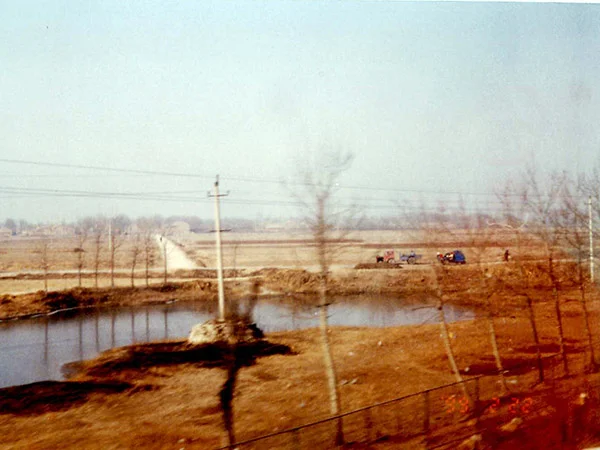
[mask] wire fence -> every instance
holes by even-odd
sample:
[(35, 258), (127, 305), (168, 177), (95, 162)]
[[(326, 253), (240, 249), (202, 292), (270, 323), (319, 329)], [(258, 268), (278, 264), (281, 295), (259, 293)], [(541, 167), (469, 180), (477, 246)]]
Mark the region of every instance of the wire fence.
[[(424, 448), (456, 448), (457, 443), (497, 425), (498, 421), (533, 415), (547, 405), (548, 391), (553, 392), (557, 380), (565, 375), (560, 354), (552, 354), (542, 358), (544, 389), (532, 390), (541, 383), (537, 362), (534, 358), (522, 365), (514, 366), (503, 374), (507, 389), (505, 389), (501, 374), (481, 375), (368, 406), (311, 423), (246, 440), (219, 448), (244, 450), (255, 449), (280, 449), (335, 448), (340, 444), (336, 441), (338, 427), (341, 421), (344, 444), (349, 447), (377, 442), (390, 441), (390, 445), (407, 445), (412, 441)], [(526, 365), (535, 370), (522, 370)]]

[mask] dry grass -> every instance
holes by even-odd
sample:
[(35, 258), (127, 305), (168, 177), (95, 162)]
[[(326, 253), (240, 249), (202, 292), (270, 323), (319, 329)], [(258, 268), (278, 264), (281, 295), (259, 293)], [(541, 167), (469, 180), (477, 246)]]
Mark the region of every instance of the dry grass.
[[(12, 238), (0, 240), (0, 271), (40, 270), (41, 265), (41, 251), (45, 240), (41, 238), (32, 238), (12, 237)], [(47, 240), (49, 248), (49, 270), (76, 270), (78, 253), (74, 250), (78, 248), (78, 241), (73, 237), (56, 237)], [(125, 236), (115, 254), (115, 268), (126, 269), (131, 267), (131, 252), (134, 245), (132, 238)], [(83, 245), (84, 253), (84, 268), (90, 270), (93, 266), (95, 246), (90, 237)], [(100, 267), (106, 270), (109, 266), (109, 249), (108, 244), (105, 240), (101, 245), (100, 260)], [(142, 266), (142, 257), (138, 256), (137, 268)], [(157, 264), (161, 263), (158, 258)]]
[[(505, 233), (496, 233), (483, 241), (458, 229), (450, 232), (435, 236), (419, 231), (355, 231), (345, 236), (346, 242), (334, 245), (335, 251), (332, 262), (333, 267), (352, 267), (359, 263), (370, 263), (387, 248), (393, 248), (406, 253), (412, 250), (423, 255), (422, 263), (435, 263), (437, 251), (445, 252), (458, 248), (462, 249), (470, 262), (480, 261), (484, 262), (501, 261), (504, 249), (510, 247), (514, 258), (534, 259), (543, 256), (543, 249), (538, 242), (530, 239), (522, 249), (516, 249), (514, 237)], [(285, 267), (290, 268), (315, 268), (315, 249), (310, 235), (299, 233), (225, 233), (223, 237), (223, 251), (224, 265), (229, 268)], [(11, 238), (0, 242), (0, 270), (6, 271), (33, 270), (40, 268), (40, 239), (28, 238)], [(172, 237), (199, 266), (215, 267), (214, 235), (206, 233)], [(77, 270), (76, 238), (55, 238), (50, 241), (50, 270)], [(134, 243), (132, 237), (125, 237), (116, 254), (116, 269), (127, 269), (131, 267), (131, 254)], [(92, 240), (88, 239), (84, 245), (85, 269), (92, 269), (95, 249)], [(108, 243), (104, 242), (101, 248), (101, 269), (108, 270)], [(158, 251), (153, 266), (159, 270), (162, 262)], [(142, 266), (141, 257), (138, 257), (138, 269)]]
[[(460, 248), (466, 253), (470, 261), (481, 260), (482, 262), (501, 261), (505, 248), (514, 247), (514, 237), (499, 233), (486, 242), (486, 246), (482, 251), (481, 242), (475, 242), (475, 238), (459, 231), (435, 237), (419, 231), (356, 231), (345, 236), (346, 242), (334, 245), (335, 251), (332, 263), (334, 267), (352, 267), (357, 264), (375, 262), (375, 257), (388, 247), (407, 253), (412, 250), (423, 255), (422, 263), (435, 263), (437, 251), (444, 252)], [(224, 265), (228, 267), (268, 267), (315, 268), (315, 249), (310, 234), (286, 233), (227, 233), (223, 238)], [(179, 240), (191, 258), (208, 266), (214, 266), (214, 243), (210, 235), (190, 235)], [(536, 257), (539, 245), (527, 246), (527, 251), (520, 255), (518, 250), (512, 249), (513, 256)]]
[[(543, 266), (543, 247), (533, 241), (521, 252), (510, 246), (514, 259), (542, 259), (525, 265), (500, 263), (504, 249), (510, 241), (503, 238), (480, 247), (469, 247), (469, 236), (458, 232), (441, 240), (426, 240), (427, 236), (387, 232), (365, 232), (350, 236), (353, 240), (337, 255), (330, 289), (335, 293), (393, 293), (402, 298), (435, 296), (438, 281), (446, 302), (481, 307), (486, 293), (482, 282), (488, 275), (498, 282), (492, 301), (501, 355), (505, 363), (532, 362), (534, 357), (532, 334), (525, 305), (525, 293), (533, 298), (543, 352), (552, 354), (557, 350), (558, 334), (551, 287)], [(135, 388), (113, 393), (92, 392), (86, 400), (56, 411), (38, 415), (16, 413), (0, 415), (0, 429), (5, 447), (18, 449), (91, 448), (207, 449), (225, 444), (218, 397), (225, 375), (222, 369), (200, 368), (189, 362), (113, 373), (110, 378), (132, 384)], [(329, 333), (341, 384), (342, 409), (346, 411), (453, 381), (437, 324), (383, 329), (335, 328)], [(290, 346), (298, 355), (276, 355), (260, 358), (255, 365), (240, 370), (234, 406), (238, 439), (245, 439), (313, 421), (328, 416), (327, 395), (318, 330), (274, 333), (266, 337), (272, 341)], [(282, 266), (301, 269), (314, 267), (314, 256), (305, 236), (289, 235), (230, 235), (225, 236), (224, 249), (226, 266), (256, 268)], [(573, 281), (575, 273), (573, 266), (565, 264), (560, 274), (564, 326), (570, 365), (574, 373), (582, 373), (588, 360), (579, 292)], [(489, 370), (491, 350), (485, 319), (450, 324), (452, 344), (460, 368), (467, 373)], [(424, 264), (392, 271), (349, 269), (359, 262), (371, 262), (376, 252), (387, 247), (423, 253), (425, 261), (435, 261), (435, 252), (462, 248), (470, 262), (466, 266), (450, 267), (436, 277), (435, 266)], [(262, 276), (265, 290), (286, 293), (315, 291), (315, 275), (302, 270), (271, 271), (262, 269), (256, 276)], [(210, 236), (193, 237), (181, 242), (188, 252), (208, 262), (213, 250)], [(114, 301), (135, 304), (159, 297), (158, 292), (133, 291), (117, 295)], [(600, 329), (600, 311), (597, 291), (588, 291), (592, 330)], [(32, 296), (9, 299), (1, 308), (17, 305), (25, 311), (29, 305), (39, 305), (40, 298)], [(414, 405), (397, 411), (401, 421), (410, 421), (415, 413)], [(243, 292), (249, 280), (231, 280), (227, 288)], [(584, 389), (588, 379), (571, 379), (569, 395), (576, 389)], [(491, 398), (496, 385), (492, 383), (482, 393), (483, 398)], [(376, 448), (398, 448), (398, 443), (378, 443)], [(180, 291), (162, 293), (161, 300), (181, 295)], [(535, 380), (535, 370), (524, 375), (527, 382)], [(14, 264), (34, 265), (24, 257)], [(523, 434), (523, 445), (536, 440)], [(85, 299), (93, 302), (96, 295), (90, 291)], [(482, 265), (472, 264), (476, 259), (493, 264)], [(65, 241), (61, 247), (67, 250), (72, 243)], [(215, 296), (213, 286), (205, 295)], [(111, 290), (102, 293), (109, 298)], [(291, 448), (285, 443), (279, 448)], [(72, 260), (63, 261), (66, 267)]]

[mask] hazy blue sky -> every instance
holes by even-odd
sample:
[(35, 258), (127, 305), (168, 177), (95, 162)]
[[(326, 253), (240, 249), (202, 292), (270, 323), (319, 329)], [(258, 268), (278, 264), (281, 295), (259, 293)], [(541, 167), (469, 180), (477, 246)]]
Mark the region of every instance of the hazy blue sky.
[[(367, 214), (393, 212), (392, 199), (422, 197), (431, 202), (445, 197), (428, 191), (490, 193), (529, 162), (544, 170), (584, 171), (598, 161), (600, 131), (600, 4), (476, 3), (429, 3), (349, 1), (222, 1), (183, 2), (157, 1), (0, 1), (0, 134), (2, 141), (0, 168), (0, 220), (9, 217), (32, 220), (70, 220), (87, 214), (193, 214), (210, 219), (213, 209), (206, 196), (217, 173), (222, 177), (222, 189), (232, 191), (222, 207), (224, 216), (290, 216), (296, 212), (277, 180), (293, 175), (300, 162), (325, 145), (354, 152), (356, 161), (340, 182), (344, 186), (377, 188), (342, 190), (342, 198), (360, 197), (368, 203)], [(22, 189), (131, 193), (190, 191), (180, 196), (200, 198), (199, 202), (85, 197), (47, 196)], [(122, 173), (9, 163), (6, 159), (200, 175), (193, 177)], [(493, 209), (493, 196), (478, 196), (479, 201)]]

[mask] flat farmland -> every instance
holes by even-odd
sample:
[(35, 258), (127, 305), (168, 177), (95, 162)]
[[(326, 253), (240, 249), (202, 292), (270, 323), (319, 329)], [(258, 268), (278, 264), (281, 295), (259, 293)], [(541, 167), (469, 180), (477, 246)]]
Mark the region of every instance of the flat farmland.
[[(436, 253), (460, 249), (466, 254), (468, 263), (500, 263), (505, 249), (510, 248), (511, 256), (518, 260), (544, 259), (544, 248), (536, 240), (521, 238), (517, 248), (515, 236), (502, 230), (486, 231), (486, 235), (460, 230), (452, 230), (445, 233), (433, 233), (425, 231), (371, 231), (341, 232), (343, 239), (333, 240), (328, 244), (331, 251), (330, 267), (333, 272), (347, 272), (359, 264), (374, 263), (377, 256), (390, 247), (401, 253), (413, 251), (423, 256), (416, 266), (401, 265), (404, 270), (419, 270), (436, 263)], [(45, 250), (48, 272), (48, 290), (53, 291), (79, 286), (78, 269), (80, 258), (82, 262), (82, 287), (95, 287), (95, 260), (98, 252), (98, 287), (109, 286), (113, 283), (110, 274), (110, 248), (106, 236), (98, 249), (91, 236), (84, 242), (81, 253), (77, 237), (50, 238), (14, 237), (0, 241), (0, 293), (24, 293), (43, 289), (44, 255)], [(222, 233), (223, 264), (225, 268), (249, 273), (264, 268), (303, 269), (315, 272), (319, 270), (317, 262), (315, 242), (308, 232), (244, 233)], [(146, 256), (143, 246), (134, 236), (124, 236), (118, 240), (114, 256), (114, 286), (130, 286), (134, 252), (138, 248), (133, 281), (134, 286), (143, 286), (146, 282), (145, 260)], [(215, 269), (216, 265), (215, 233), (189, 234), (168, 236), (198, 268)], [(159, 240), (153, 240), (149, 249), (150, 263), (148, 276), (150, 284), (163, 282), (164, 276), (164, 255)], [(201, 276), (190, 272), (183, 275), (167, 263), (168, 279)]]
[[(42, 238), (36, 237), (13, 237), (0, 240), (0, 271), (8, 271), (13, 272), (25, 270), (41, 270), (43, 263), (43, 254), (46, 246), (49, 270), (60, 271), (77, 270), (79, 251), (79, 243), (75, 237), (67, 236)], [(120, 269), (131, 268), (132, 250), (135, 244), (134, 239), (126, 236), (119, 242), (119, 246), (115, 252), (115, 267)], [(83, 252), (84, 269), (89, 270), (93, 267), (95, 256), (96, 246), (90, 237), (82, 246)], [(101, 243), (99, 256), (100, 268), (105, 270), (109, 268), (110, 251), (108, 243), (105, 238)], [(138, 263), (141, 267), (142, 256), (138, 256)]]
[[(519, 394), (532, 397), (536, 411), (519, 419), (525, 424), (516, 431), (497, 437), (514, 418), (507, 403), (502, 416), (492, 417), (482, 434), (485, 448), (581, 448), (573, 446), (521, 446), (522, 442), (545, 441), (549, 428), (558, 436), (567, 418), (562, 416), (583, 394), (593, 396), (600, 379), (597, 373), (600, 320), (599, 292), (594, 284), (579, 279), (578, 264), (565, 258), (556, 259), (554, 284), (548, 274), (548, 260), (539, 241), (521, 236), (517, 247), (511, 235), (480, 236), (458, 231), (441, 235), (405, 232), (373, 231), (348, 234), (343, 242), (332, 242), (335, 251), (328, 288), (331, 295), (390, 295), (407, 302), (440, 301), (474, 310), (475, 319), (447, 324), (447, 338), (440, 324), (418, 325), (385, 328), (331, 327), (329, 334), (341, 392), (341, 410), (345, 413), (455, 381), (446, 346), (451, 346), (458, 369), (465, 378), (484, 375), (488, 378), (477, 391), (487, 406), (497, 397), (513, 403)], [(86, 369), (65, 382), (4, 389), (6, 413), (0, 426), (5, 444), (17, 448), (55, 448), (60, 447), (111, 448), (116, 441), (123, 447), (134, 448), (216, 448), (225, 442), (220, 393), (227, 374), (225, 361), (212, 368), (202, 366), (202, 360), (180, 360), (172, 342), (157, 342), (113, 350), (85, 363)], [(290, 353), (262, 357), (239, 373), (235, 402), (235, 427), (238, 439), (248, 439), (329, 417), (319, 331), (312, 329), (267, 334), (273, 343), (289, 346)], [(226, 268), (239, 267), (242, 276), (226, 276), (225, 287), (227, 299), (243, 298), (257, 285), (265, 296), (280, 295), (299, 305), (312, 302), (321, 284), (315, 263), (315, 247), (307, 233), (227, 233), (223, 241)], [(141, 289), (78, 289), (47, 295), (42, 292), (1, 298), (0, 313), (11, 319), (32, 314), (46, 314), (66, 306), (132, 306), (179, 301), (217, 302), (215, 280), (189, 280), (214, 274), (214, 234), (169, 237), (206, 271), (188, 271), (188, 282)], [(422, 263), (388, 271), (389, 264), (373, 265), (373, 269), (355, 269), (355, 264), (372, 262), (385, 248), (423, 253)], [(447, 397), (433, 396), (431, 423), (450, 421), (446, 400), (463, 394), (452, 391)], [(463, 266), (443, 266), (435, 261), (436, 251), (463, 250), (469, 262)], [(370, 429), (362, 410), (345, 421), (349, 439)], [(7, 283), (34, 283), (39, 291), (42, 281), (33, 263), (17, 279), (5, 277)], [(415, 405), (409, 402), (394, 410), (394, 423), (408, 423), (415, 417)], [(127, 244), (123, 245), (115, 284), (128, 285)], [(373, 448), (402, 448), (403, 431), (396, 431), (388, 441), (371, 442)], [(49, 284), (56, 282), (57, 289), (78, 281), (73, 271), (62, 274), (54, 272)], [(76, 261), (69, 252), (74, 240), (54, 241), (55, 249), (65, 249), (64, 268)], [(492, 350), (489, 328), (493, 322), (495, 340), (504, 370), (499, 372)], [(450, 427), (426, 438), (453, 438), (464, 434)], [(162, 283), (160, 254), (157, 250), (152, 281)], [(316, 430), (306, 428), (300, 448), (327, 448), (306, 444)], [(27, 242), (3, 246), (7, 253), (27, 250)], [(542, 356), (546, 362), (546, 383), (540, 383), (539, 366)], [(291, 441), (280, 445), (261, 444), (254, 448), (296, 448)], [(89, 389), (89, 397), (74, 400), (73, 393), (77, 388)], [(501, 260), (507, 246), (514, 259), (506, 263)], [(371, 419), (385, 426), (384, 415), (374, 414)], [(509, 392), (502, 392), (501, 376), (505, 376)], [(145, 283), (143, 273), (136, 273), (135, 283)], [(27, 267), (29, 258), (17, 255), (21, 265)], [(94, 282), (91, 272), (85, 273), (84, 283)], [(101, 281), (105, 287), (109, 279), (104, 271)], [(174, 281), (179, 272), (173, 271), (168, 280)], [(426, 443), (412, 448), (432, 448)]]
[[(501, 261), (505, 249), (511, 246), (511, 252), (515, 257), (519, 252), (512, 248), (516, 242), (513, 236), (507, 233), (494, 233), (483, 243), (480, 237), (460, 230), (442, 235), (435, 235), (422, 231), (374, 231), (345, 232), (343, 239), (331, 242), (332, 255), (331, 262), (332, 266), (353, 267), (357, 264), (375, 262), (375, 257), (390, 248), (406, 253), (412, 250), (423, 255), (421, 263), (436, 263), (436, 253), (449, 251), (459, 248), (465, 252), (470, 261), (479, 260), (483, 262)], [(277, 232), (279, 233), (224, 233), (222, 237), (223, 259), (225, 267), (236, 268), (286, 267), (316, 269), (316, 256), (314, 239), (307, 233)], [(189, 256), (198, 263), (210, 267), (215, 265), (215, 246), (213, 234), (195, 235), (191, 234), (178, 239)], [(528, 242), (527, 250), (521, 253), (529, 259), (540, 254), (539, 246)]]

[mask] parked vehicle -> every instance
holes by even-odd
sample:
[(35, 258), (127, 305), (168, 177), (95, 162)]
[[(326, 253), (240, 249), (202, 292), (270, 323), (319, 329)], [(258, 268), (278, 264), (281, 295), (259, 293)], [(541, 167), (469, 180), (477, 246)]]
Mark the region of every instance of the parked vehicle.
[(437, 260), (443, 264), (466, 264), (466, 258), (463, 252), (459, 250), (455, 250), (444, 254), (437, 252)]
[(412, 251), (408, 254), (402, 254), (392, 249), (388, 249), (384, 251), (383, 256), (376, 256), (376, 263), (383, 263), (398, 264), (404, 262), (411, 264), (416, 264), (423, 256)]

